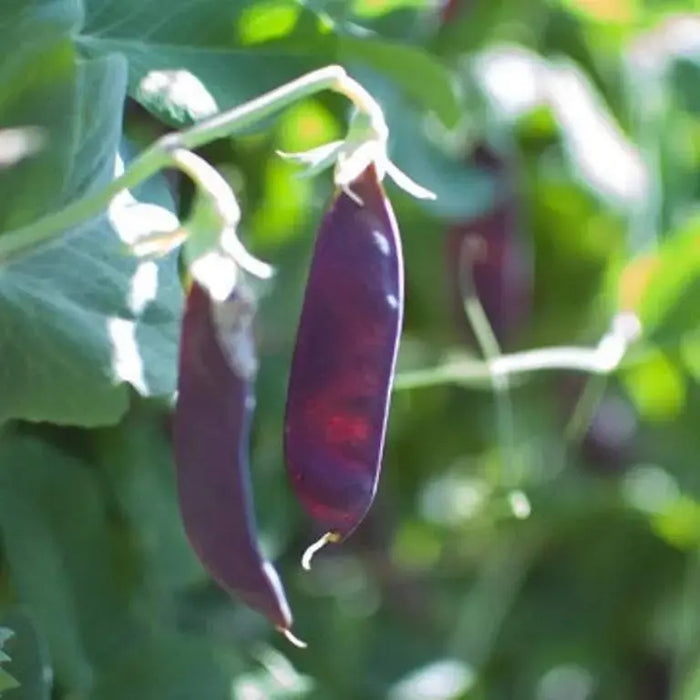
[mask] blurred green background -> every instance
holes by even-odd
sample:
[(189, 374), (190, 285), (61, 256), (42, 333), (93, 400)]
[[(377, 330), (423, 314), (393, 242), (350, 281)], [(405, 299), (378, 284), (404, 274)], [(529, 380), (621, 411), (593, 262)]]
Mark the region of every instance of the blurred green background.
[[(348, 541), (317, 556), (311, 573), (301, 571), (299, 556), (317, 534), (291, 495), (283, 469), (281, 433), (288, 368), (315, 229), (333, 192), (329, 174), (305, 181), (274, 152), (305, 149), (343, 136), (348, 104), (331, 93), (299, 102), (278, 116), (201, 151), (229, 180), (243, 207), (242, 236), (252, 251), (279, 268), (273, 283), (260, 285), (258, 402), (251, 459), (261, 541), (284, 581), (306, 651), (294, 649), (261, 618), (211, 584), (186, 544), (177, 509), (168, 429), (182, 300), (175, 256), (144, 264), (128, 258), (119, 239), (153, 224), (154, 211), (187, 213), (192, 187), (174, 174), (160, 175), (54, 244), (0, 264), (0, 628), (0, 689), (4, 700), (220, 699), (651, 700), (700, 698), (700, 3), (695, 0), (453, 0), (445, 7), (423, 0), (120, 0), (1, 0), (0, 127), (39, 126), (44, 148), (15, 164), (6, 151), (0, 172), (0, 232), (27, 224), (110, 181), (117, 151), (125, 162), (170, 127), (182, 127), (322, 65), (339, 61), (381, 101), (391, 130), (391, 157), (439, 198), (417, 203), (387, 182), (406, 248), (406, 316), (379, 495), (367, 520)], [(461, 250), (472, 250), (474, 285), (505, 353), (559, 344), (595, 347), (620, 310), (638, 313), (644, 331), (618, 369), (607, 377), (558, 370), (514, 377), (505, 393), (472, 371), (482, 357), (462, 308), (458, 279)]]

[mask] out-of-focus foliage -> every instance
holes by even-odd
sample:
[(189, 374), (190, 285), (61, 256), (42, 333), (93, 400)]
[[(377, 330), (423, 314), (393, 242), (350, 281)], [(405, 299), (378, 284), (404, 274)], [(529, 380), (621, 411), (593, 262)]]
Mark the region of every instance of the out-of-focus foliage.
[[(291, 698), (374, 699), (695, 700), (700, 694), (700, 5), (696, 0), (451, 0), (444, 8), (422, 0), (3, 0), (0, 11), (0, 232), (18, 228), (109, 182), (116, 168), (161, 133), (239, 103), (315, 67), (339, 61), (381, 101), (391, 130), (391, 157), (439, 198), (416, 203), (387, 183), (402, 230), (406, 263), (406, 319), (379, 495), (369, 518), (348, 541), (319, 555), (310, 574), (299, 570), (299, 555), (315, 535), (287, 487), (282, 469), (281, 432), (287, 372), (314, 233), (331, 191), (329, 176), (303, 181), (274, 151), (304, 150), (339, 136), (347, 125), (347, 103), (326, 93), (202, 151), (232, 183), (242, 206), (244, 239), (279, 272), (263, 289), (258, 327), (261, 362), (252, 459), (257, 514), (265, 551), (281, 571), (307, 651), (292, 649), (265, 621), (210, 583), (185, 541), (177, 510), (169, 434), (181, 298), (175, 257), (137, 263), (123, 246), (139, 232), (186, 213), (192, 191), (176, 177), (161, 174), (51, 245), (0, 267), (0, 694), (9, 700), (137, 698), (141, 700)], [(473, 240), (474, 252), (509, 264), (477, 287), (489, 312), (508, 352), (548, 345), (595, 345), (619, 310), (638, 313), (643, 333), (618, 370), (605, 379), (558, 371), (513, 379), (508, 397), (469, 375), (480, 355), (455, 295), (450, 243), (456, 231)], [(494, 255), (487, 222), (500, 221), (498, 245), (512, 245), (517, 255)]]

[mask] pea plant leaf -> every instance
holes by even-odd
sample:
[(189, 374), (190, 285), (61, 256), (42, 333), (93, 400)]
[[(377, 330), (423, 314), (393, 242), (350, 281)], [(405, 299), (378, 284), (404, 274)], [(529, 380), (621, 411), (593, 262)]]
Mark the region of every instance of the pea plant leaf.
[[(246, 8), (253, 3), (221, 0), (204, 0), (194, 3), (187, 0), (173, 0), (165, 13), (160, 0), (127, 0), (117, 3), (107, 0), (87, 0), (85, 22), (76, 40), (80, 47), (90, 53), (102, 55), (118, 51), (127, 58), (129, 66), (129, 90), (145, 107), (172, 124), (181, 126), (216, 110), (231, 107), (319, 65), (319, 56), (305, 56), (287, 46), (244, 47), (241, 40)], [(327, 57), (320, 57), (320, 64), (329, 62)]]
[[(6, 627), (0, 627), (0, 664), (9, 662), (12, 658), (5, 652), (6, 643), (14, 637), (14, 632), (10, 629)], [(0, 697), (6, 691), (18, 687), (20, 683), (4, 668), (0, 667)]]
[[(13, 691), (1, 694), (2, 700), (50, 700), (53, 681), (53, 671), (45, 641), (40, 634), (33, 618), (26, 610), (20, 607), (12, 607), (0, 617), (0, 624), (5, 625), (14, 632), (6, 647), (11, 658), (7, 668), (11, 672), (15, 685)], [(2, 679), (0, 675), (0, 692), (3, 688)]]
[[(58, 683), (82, 695), (93, 683), (95, 669), (107, 663), (127, 639), (134, 639), (137, 628), (126, 606), (131, 587), (125, 579), (129, 561), (122, 556), (118, 561), (110, 538), (105, 505), (96, 471), (83, 461), (66, 454), (47, 442), (32, 435), (5, 433), (0, 448), (0, 530), (8, 575), (18, 593), (19, 601), (34, 618), (42, 636), (46, 639)], [(105, 628), (112, 631), (104, 636)]]
[(173, 633), (169, 635), (152, 635), (151, 639), (134, 644), (127, 644), (98, 678), (91, 698), (102, 700), (120, 700), (126, 696), (138, 698), (221, 698), (230, 697), (231, 680), (222, 658), (231, 663), (231, 650), (221, 648), (213, 649), (211, 644), (200, 638)]
[[(117, 51), (125, 54), (129, 63), (129, 91), (144, 106), (171, 124), (186, 124), (220, 109), (229, 108), (312, 69), (333, 62), (355, 62), (369, 66), (391, 79), (422, 107), (435, 112), (446, 125), (453, 126), (460, 116), (460, 108), (449, 73), (441, 63), (420, 48), (378, 39), (360, 39), (341, 33), (336, 25), (329, 31), (323, 28), (317, 15), (299, 5), (284, 3), (272, 13), (267, 3), (258, 13), (260, 3), (205, 0), (195, 3), (184, 0), (171, 1), (165, 17), (160, 0), (126, 0), (117, 4), (106, 0), (87, 0), (85, 23), (77, 38), (78, 44), (89, 52), (101, 54)], [(417, 70), (429, 77), (421, 81), (413, 80)]]
[[(452, 127), (456, 125), (461, 115), (461, 107), (457, 98), (454, 82), (443, 65), (428, 53), (416, 47), (376, 39), (341, 36), (338, 40), (338, 58), (341, 63), (357, 62), (370, 67), (394, 83), (406, 97), (413, 99), (416, 103), (435, 113), (447, 127)], [(421, 75), (424, 79), (416, 80), (415, 75)]]
[[(42, 145), (38, 153), (15, 166), (0, 171), (0, 181), (3, 195), (0, 199), (0, 231), (22, 226), (61, 204), (60, 182), (66, 177), (70, 161), (72, 113), (77, 97), (77, 71), (75, 51), (69, 40), (58, 30), (41, 22), (28, 7), (0, 20), (0, 40), (3, 46), (14, 46), (11, 60), (3, 60), (0, 64), (0, 127), (6, 128), (29, 127), (37, 131)], [(45, 109), (47, 104), (53, 105), (51, 109)]]
[(153, 609), (172, 592), (203, 581), (205, 574), (187, 541), (180, 517), (166, 421), (162, 411), (156, 411), (145, 402), (135, 401), (120, 425), (93, 431), (95, 460), (112, 492), (124, 523), (129, 528), (146, 593), (153, 595), (147, 604)]
[[(126, 193), (104, 214), (69, 231), (57, 241), (10, 260), (0, 268), (0, 324), (6, 331), (0, 338), (0, 356), (4, 357), (0, 374), (0, 422), (12, 418), (68, 424), (97, 425), (116, 422), (128, 406), (127, 382), (144, 394), (169, 394), (174, 390), (176, 344), (180, 297), (175, 260), (172, 256), (159, 262), (141, 263), (130, 257), (122, 240), (139, 202)], [(48, 143), (57, 145), (56, 168), (48, 161), (43, 163), (53, 175), (45, 200), (59, 206), (105, 185), (113, 178), (121, 135), (121, 113), (126, 91), (126, 64), (122, 57), (116, 55), (85, 61), (73, 59), (73, 71), (66, 70), (66, 115), (60, 131), (53, 127)], [(15, 215), (12, 200), (5, 202), (5, 221), (16, 223), (25, 212), (21, 198), (15, 201), (21, 215)], [(41, 99), (50, 99), (55, 86), (35, 97), (37, 109)], [(34, 184), (33, 174), (25, 185)]]
[(683, 331), (698, 328), (696, 311), (700, 293), (700, 217), (690, 217), (673, 235), (666, 238), (656, 251), (641, 255), (627, 263), (620, 273), (617, 285), (617, 296), (620, 306), (633, 310), (638, 314), (647, 333), (653, 340), (663, 343), (677, 342)]

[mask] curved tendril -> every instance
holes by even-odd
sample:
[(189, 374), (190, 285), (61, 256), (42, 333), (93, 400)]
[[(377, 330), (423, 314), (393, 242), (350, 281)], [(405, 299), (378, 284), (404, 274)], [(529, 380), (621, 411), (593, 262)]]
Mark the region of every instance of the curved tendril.
[(326, 533), (320, 538), (306, 549), (302, 557), (301, 562), (303, 568), (308, 571), (311, 567), (311, 561), (314, 555), (327, 544), (339, 541), (340, 537), (337, 533), (331, 531)]
[(297, 637), (292, 633), (290, 629), (286, 628), (279, 627), (277, 628), (289, 642), (298, 648), (304, 649), (308, 647), (307, 643)]
[(234, 261), (238, 266), (254, 276), (262, 280), (270, 279), (275, 273), (275, 268), (264, 262), (253, 255), (247, 250), (234, 229), (228, 229), (222, 237), (222, 248)]

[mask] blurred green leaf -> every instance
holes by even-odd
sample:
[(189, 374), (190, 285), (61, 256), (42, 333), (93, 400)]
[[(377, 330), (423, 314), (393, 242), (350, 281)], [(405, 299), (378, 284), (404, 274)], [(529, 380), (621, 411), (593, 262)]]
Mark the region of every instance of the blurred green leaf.
[[(281, 30), (294, 29), (296, 33), (279, 41), (266, 42), (255, 48), (246, 48), (243, 44), (251, 39), (251, 13), (257, 12), (258, 4), (250, 1), (233, 3), (223, 0), (177, 0), (169, 5), (165, 22), (161, 0), (127, 0), (117, 3), (106, 0), (87, 0), (85, 21), (77, 40), (79, 45), (91, 53), (106, 54), (118, 52), (126, 57), (129, 67), (129, 92), (160, 117), (174, 124), (188, 123), (215, 108), (228, 109), (316, 67), (331, 61), (326, 38), (311, 26), (314, 16), (302, 11), (302, 22), (282, 25)], [(260, 28), (262, 19), (258, 18), (254, 25)]]
[(12, 661), (8, 668), (19, 683), (17, 690), (2, 696), (8, 700), (50, 700), (53, 681), (53, 672), (45, 642), (40, 636), (34, 622), (29, 614), (20, 608), (16, 608), (8, 611), (0, 616), (0, 621), (11, 626), (15, 634), (9, 646), (12, 656)]
[[(34, 9), (27, 8), (15, 18), (9, 17), (0, 26), (0, 40), (5, 46), (14, 44), (13, 60), (0, 62), (0, 124), (4, 127), (31, 127), (38, 130), (43, 147), (33, 156), (14, 167), (0, 171), (3, 195), (0, 205), (0, 231), (21, 226), (47, 212), (57, 208), (63, 203), (61, 187), (65, 178), (69, 177), (73, 142), (73, 110), (77, 96), (76, 55), (71, 43), (43, 21), (38, 7)], [(49, 110), (45, 109), (47, 104), (54, 106)]]
[(360, 17), (374, 17), (384, 15), (402, 9), (418, 9), (425, 8), (430, 9), (431, 3), (427, 0), (353, 0), (352, 7), (354, 14)]
[(700, 381), (700, 330), (684, 334), (681, 341), (680, 348), (680, 353), (686, 369), (697, 381)]
[(684, 496), (673, 502), (661, 512), (652, 517), (652, 527), (659, 536), (666, 540), (672, 545), (681, 549), (692, 550), (696, 548), (700, 542), (700, 503)]
[(242, 45), (251, 45), (281, 38), (289, 34), (297, 23), (301, 9), (301, 5), (289, 0), (264, 0), (248, 6), (242, 12), (238, 22), (238, 34)]
[(218, 659), (210, 645), (196, 638), (173, 634), (168, 636), (156, 635), (146, 642), (125, 645), (114, 657), (112, 662), (99, 677), (89, 696), (90, 700), (123, 700), (126, 696), (142, 700), (190, 700), (194, 698), (205, 698), (209, 700), (229, 700), (231, 682), (224, 665), (225, 649), (220, 650)]
[(275, 140), (275, 148), (285, 152), (301, 152), (338, 139), (342, 137), (342, 130), (332, 114), (319, 102), (315, 100), (306, 100), (286, 110), (277, 128), (277, 136)]
[(698, 321), (696, 311), (700, 298), (700, 221), (696, 216), (686, 222), (681, 229), (664, 239), (658, 250), (634, 259), (624, 267), (620, 275), (618, 286), (618, 299), (622, 308), (636, 310), (647, 335), (662, 342), (677, 341), (682, 332), (694, 329)]
[(0, 693), (19, 687), (19, 683), (8, 673), (4, 669), (0, 669)]
[(623, 24), (630, 23), (638, 18), (640, 11), (640, 0), (563, 0), (563, 4), (569, 7), (574, 11), (597, 21), (608, 22), (617, 22)]
[(684, 377), (675, 363), (659, 350), (651, 349), (641, 361), (625, 369), (622, 374), (622, 378), (632, 400), (641, 416), (649, 420), (671, 420), (679, 415), (683, 410), (686, 399), (686, 387)]
[(338, 40), (338, 60), (343, 64), (361, 63), (367, 65), (397, 86), (405, 96), (413, 99), (424, 109), (433, 110), (446, 127), (453, 127), (461, 117), (461, 106), (457, 98), (457, 89), (456, 80), (446, 67), (428, 53), (418, 48), (364, 37), (340, 36)]
[(107, 482), (136, 547), (141, 578), (147, 587), (150, 597), (149, 606), (168, 603), (168, 596), (206, 577), (187, 540), (181, 521), (176, 492), (174, 467), (166, 417), (162, 410), (135, 402), (132, 409), (118, 426), (94, 432), (95, 462), (104, 473)]
[[(13, 417), (37, 421), (94, 425), (115, 422), (127, 408), (127, 389), (121, 382), (129, 382), (144, 394), (167, 394), (174, 390), (177, 325), (181, 295), (173, 255), (157, 263), (140, 263), (131, 257), (116, 231), (126, 238), (136, 203), (123, 205), (124, 192), (106, 214), (66, 232), (63, 238), (14, 259), (0, 269), (0, 320), (8, 332), (0, 338), (0, 353), (14, 371), (0, 374), (0, 421)], [(68, 142), (70, 156), (65, 164), (66, 180), (54, 179), (54, 188), (65, 202), (100, 187), (112, 180), (121, 132), (121, 111), (125, 87), (125, 64), (118, 56), (77, 63), (76, 102), (67, 113), (71, 115), (70, 128), (60, 140)], [(139, 224), (147, 228), (150, 221), (141, 214)]]
[[(420, 48), (382, 40), (330, 34), (323, 28), (314, 14), (290, 2), (232, 4), (221, 0), (204, 0), (194, 4), (179, 0), (170, 9), (172, 20), (163, 25), (159, 0), (130, 0), (116, 5), (105, 0), (89, 0), (85, 24), (78, 38), (79, 44), (89, 51), (102, 54), (120, 51), (128, 58), (130, 93), (158, 115), (172, 123), (188, 123), (213, 111), (214, 107), (227, 109), (316, 67), (333, 62), (366, 64), (389, 78), (424, 109), (431, 110), (448, 126), (453, 126), (461, 116), (454, 78), (438, 60)], [(260, 44), (256, 49), (244, 48), (251, 43)]]
[(278, 159), (268, 161), (264, 177), (264, 194), (256, 216), (252, 217), (251, 226), (256, 241), (264, 246), (274, 244), (279, 245), (300, 230), (304, 224), (308, 224), (308, 210), (306, 206), (312, 192), (311, 180), (299, 178), (299, 167)]
[(99, 486), (94, 473), (88, 467), (38, 439), (16, 435), (5, 435), (0, 445), (0, 531), (10, 576), (18, 598), (36, 622), (41, 635), (46, 638), (58, 680), (67, 687), (84, 693), (93, 681), (94, 663), (112, 654), (128, 637), (133, 630), (123, 607), (128, 591), (117, 568)]
[[(7, 643), (14, 636), (14, 632), (10, 629), (5, 627), (0, 627), (0, 663), (6, 663), (12, 659), (3, 649)], [(0, 668), (0, 694), (8, 690), (19, 687), (19, 682), (4, 668)]]

